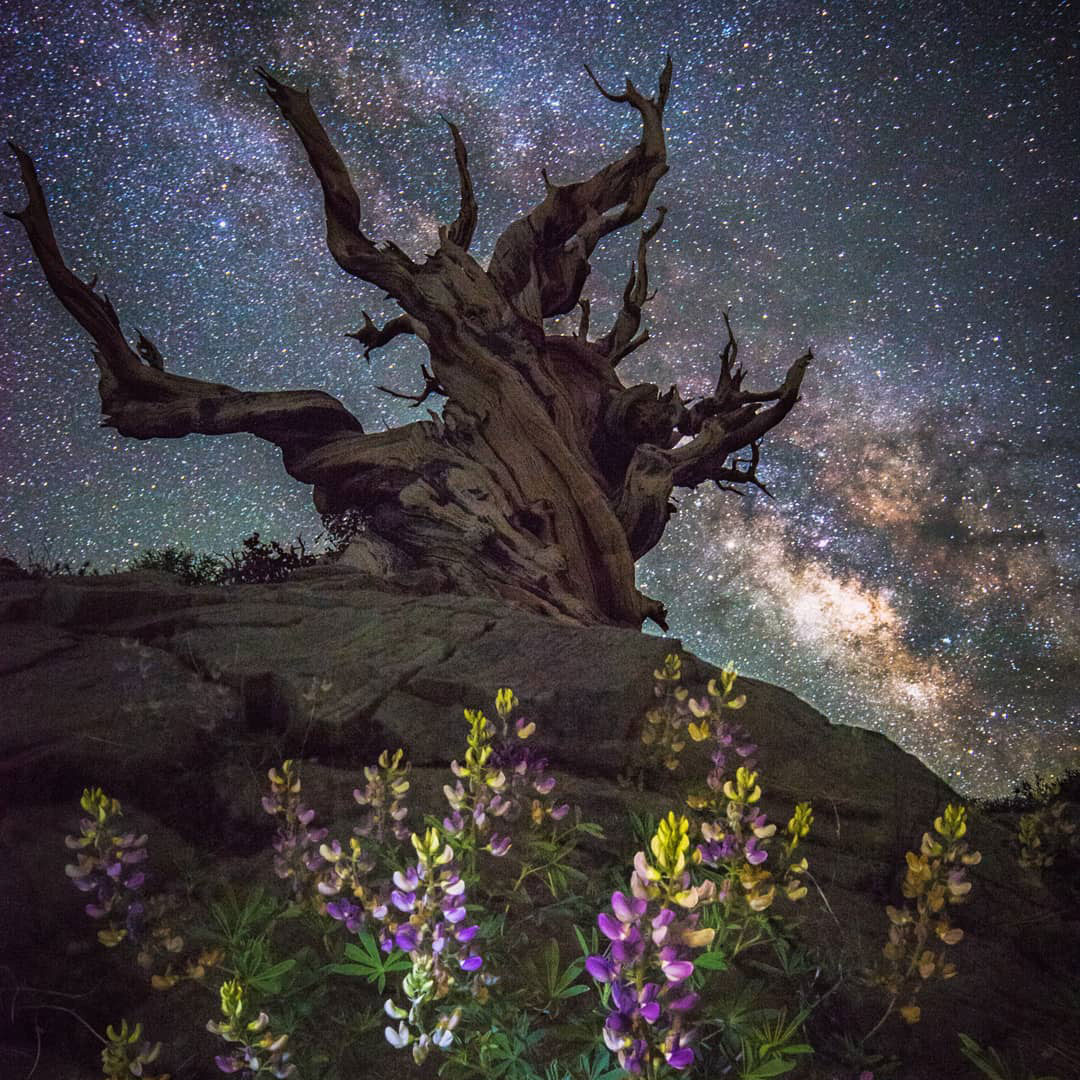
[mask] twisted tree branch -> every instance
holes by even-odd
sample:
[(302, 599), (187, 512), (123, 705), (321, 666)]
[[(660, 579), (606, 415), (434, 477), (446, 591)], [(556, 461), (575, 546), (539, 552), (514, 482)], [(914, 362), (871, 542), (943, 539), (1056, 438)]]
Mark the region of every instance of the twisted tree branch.
[(447, 397), (447, 392), (441, 385), (438, 380), (428, 369), (426, 365), (422, 365), (421, 369), (425, 379), (425, 388), (419, 396), (395, 391), (381, 385), (376, 388), (397, 398), (413, 401), (413, 407), (417, 406), (427, 399), (433, 392)]
[(649, 337), (647, 330), (635, 339), (640, 324), (643, 305), (652, 298), (648, 293), (648, 277), (646, 259), (646, 249), (649, 242), (661, 228), (667, 212), (666, 206), (658, 206), (656, 222), (643, 230), (639, 238), (636, 264), (632, 262), (630, 275), (623, 294), (623, 305), (611, 330), (597, 342), (597, 347), (614, 367), (624, 358), (647, 341)]
[[(590, 269), (588, 259), (600, 238), (640, 218), (657, 183), (668, 170), (662, 116), (671, 83), (671, 60), (668, 56), (655, 99), (640, 94), (629, 79), (624, 94), (613, 94), (603, 89), (589, 68), (585, 68), (603, 95), (610, 100), (629, 104), (641, 114), (643, 127), (641, 141), (618, 161), (611, 163), (585, 181), (566, 185), (553, 184), (544, 173), (546, 199), (527, 214), (510, 225), (498, 239), (487, 272), (503, 295), (515, 303), (520, 312), (534, 321), (573, 310)], [(616, 207), (623, 208), (615, 214), (606, 213)]]
[(460, 211), (455, 221), (446, 227), (440, 227), (439, 234), (441, 243), (450, 242), (464, 250), (468, 250), (477, 224), (478, 210), (467, 162), (467, 151), (458, 127), (446, 117), (441, 118), (449, 126), (453, 139), (460, 184)]
[(401, 334), (418, 334), (417, 325), (410, 315), (403, 314), (392, 318), (380, 329), (372, 320), (366, 311), (362, 311), (364, 324), (358, 331), (348, 332), (344, 335), (354, 339), (364, 346), (363, 359), (370, 361), (370, 354), (374, 349), (382, 347)]
[(410, 310), (412, 294), (410, 279), (419, 267), (400, 249), (388, 240), (381, 251), (361, 229), (361, 203), (344, 163), (312, 108), (309, 90), (299, 91), (279, 81), (264, 68), (257, 66), (256, 71), (266, 83), (267, 92), (300, 139), (324, 193), (328, 248), (335, 259), (346, 272), (378, 286)]

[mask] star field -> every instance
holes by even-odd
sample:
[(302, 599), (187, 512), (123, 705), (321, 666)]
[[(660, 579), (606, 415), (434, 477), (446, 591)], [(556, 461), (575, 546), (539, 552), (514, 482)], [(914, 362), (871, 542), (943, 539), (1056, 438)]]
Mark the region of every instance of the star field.
[[(969, 795), (1003, 794), (1019, 776), (1080, 764), (1078, 573), (1078, 160), (1075, 8), (1069, 3), (616, 2), (545, 5), (472, 2), (14, 2), (0, 12), (0, 129), (35, 157), (62, 252), (82, 278), (97, 272), (129, 335), (153, 337), (171, 371), (249, 389), (320, 388), (336, 396), (372, 432), (416, 419), (416, 411), (376, 386), (418, 393), (423, 345), (400, 338), (365, 362), (345, 332), (398, 313), (379, 293), (339, 270), (325, 249), (321, 194), (298, 142), (264, 93), (254, 65), (312, 90), (313, 103), (351, 170), (370, 233), (422, 258), (457, 211), (457, 181), (442, 112), (462, 128), (481, 216), (471, 251), (484, 262), (503, 227), (543, 198), (542, 167), (559, 183), (584, 178), (638, 140), (638, 114), (597, 94), (581, 65), (615, 88), (626, 74), (650, 94), (669, 50), (675, 67), (666, 117), (670, 170), (651, 201), (670, 210), (649, 251), (649, 343), (619, 366), (624, 383), (679, 384), (685, 398), (713, 389), (728, 308), (752, 386), (772, 387), (809, 343), (816, 355), (794, 413), (764, 441), (760, 475), (776, 497), (676, 489), (680, 507), (660, 545), (639, 562), (638, 587), (668, 605), (671, 633), (704, 658), (787, 687), (834, 720), (883, 731)], [(120, 567), (144, 550), (174, 544), (223, 553), (253, 531), (285, 541), (322, 531), (307, 488), (287, 477), (275, 447), (246, 435), (137, 442), (102, 428), (89, 340), (50, 293), (20, 225), (3, 219), (0, 251), (0, 554)], [(595, 335), (610, 327), (637, 243), (636, 226), (601, 241), (586, 288)], [(5, 150), (0, 205), (25, 204), (14, 160)]]

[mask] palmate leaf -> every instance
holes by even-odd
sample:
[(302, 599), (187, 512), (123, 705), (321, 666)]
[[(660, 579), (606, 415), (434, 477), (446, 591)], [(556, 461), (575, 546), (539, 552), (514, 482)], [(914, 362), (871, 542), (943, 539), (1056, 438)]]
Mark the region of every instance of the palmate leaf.
[(587, 1052), (579, 1056), (575, 1073), (570, 1072), (562, 1067), (558, 1061), (552, 1062), (545, 1073), (545, 1080), (575, 1080), (579, 1077), (583, 1080), (619, 1080), (627, 1074), (620, 1066), (612, 1067), (611, 1053), (601, 1046), (593, 1047), (592, 1056)]
[(560, 952), (558, 943), (554, 938), (549, 940), (544, 950), (546, 982), (549, 1005), (559, 1000), (577, 996), (587, 991), (589, 987), (576, 983), (584, 967), (584, 957), (573, 959), (565, 970), (560, 971)]
[(246, 981), (252, 989), (269, 994), (276, 994), (280, 992), (283, 976), (296, 966), (296, 958), (289, 958), (268, 968), (249, 975)]
[(726, 956), (722, 952), (716, 951), (709, 951), (693, 957), (693, 961), (695, 969), (719, 971), (727, 970), (728, 966), (728, 961)]
[(363, 977), (376, 984), (380, 993), (384, 991), (387, 973), (410, 970), (412, 963), (404, 952), (396, 948), (388, 954), (382, 952), (374, 936), (368, 930), (359, 934), (359, 944), (351, 942), (345, 945), (345, 953), (351, 962), (326, 965), (324, 972)]
[(593, 1049), (592, 1056), (581, 1055), (578, 1064), (587, 1080), (617, 1080), (624, 1075), (624, 1070), (617, 1066), (612, 1068), (611, 1054), (604, 1047), (598, 1046)]

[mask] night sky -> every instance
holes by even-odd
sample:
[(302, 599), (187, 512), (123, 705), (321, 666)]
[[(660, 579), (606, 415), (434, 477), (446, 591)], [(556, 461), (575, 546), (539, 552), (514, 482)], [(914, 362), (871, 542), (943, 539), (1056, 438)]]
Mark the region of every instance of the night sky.
[[(542, 167), (559, 183), (586, 177), (639, 139), (638, 113), (600, 97), (581, 65), (616, 90), (627, 73), (649, 94), (670, 50), (675, 72), (667, 110), (669, 171), (652, 199), (670, 212), (650, 251), (649, 343), (619, 366), (623, 382), (679, 383), (685, 398), (712, 391), (728, 307), (753, 389), (774, 386), (808, 344), (817, 358), (803, 385), (804, 402), (765, 440), (760, 474), (776, 497), (676, 489), (681, 508), (658, 547), (639, 563), (639, 587), (667, 603), (671, 633), (702, 658), (787, 687), (836, 721), (882, 730), (968, 794), (1003, 793), (1018, 776), (1080, 763), (1078, 575), (1078, 157), (1075, 7), (1068, 3), (621, 2), (550, 5), (531, 3), (248, 2), (109, 3), (12, 1), (0, 16), (0, 131), (35, 157), (62, 250), (82, 278), (97, 272), (132, 340), (137, 326), (157, 342), (171, 371), (251, 389), (322, 388), (340, 399), (371, 432), (418, 417), (375, 385), (418, 393), (424, 347), (401, 338), (366, 364), (345, 332), (359, 327), (363, 307), (380, 323), (399, 309), (337, 267), (325, 249), (321, 194), (297, 140), (262, 89), (255, 64), (304, 86), (350, 167), (374, 239), (392, 238), (416, 259), (436, 248), (436, 225), (457, 215), (458, 182), (442, 112), (459, 124), (467, 144), (481, 218), (471, 251), (484, 263), (500, 230), (543, 198)], [(321, 531), (308, 488), (286, 476), (277, 448), (246, 435), (137, 442), (102, 428), (89, 339), (49, 292), (20, 224), (2, 218), (0, 253), (0, 555), (121, 567), (145, 549), (174, 544), (220, 554), (254, 531), (284, 542)], [(637, 225), (601, 241), (586, 288), (595, 334), (610, 327), (637, 243)], [(4, 147), (0, 206), (25, 204), (14, 159)]]

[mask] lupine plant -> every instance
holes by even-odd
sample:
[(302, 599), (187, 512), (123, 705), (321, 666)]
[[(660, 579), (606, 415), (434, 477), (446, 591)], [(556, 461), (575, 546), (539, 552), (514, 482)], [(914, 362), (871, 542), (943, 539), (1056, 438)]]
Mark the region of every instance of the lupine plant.
[(319, 845), (327, 835), (327, 829), (312, 827), (316, 812), (300, 802), (301, 785), (296, 765), (292, 759), (286, 759), (280, 768), (271, 768), (268, 773), (271, 787), (270, 793), (262, 798), (262, 807), (267, 813), (281, 819), (272, 845), (275, 851), (274, 870), (278, 877), (289, 882), (293, 901), (303, 904), (308, 896), (313, 878), (323, 868), (325, 861), (319, 851)]
[[(229, 1045), (215, 1060), (220, 1071), (251, 1079), (308, 1073), (344, 1076), (357, 1036), (381, 1026), (386, 1042), (423, 1064), (434, 1049), (444, 1052), (439, 1072), (449, 1080), (489, 1076), (512, 1080), (614, 1080), (626, 1074), (657, 1078), (715, 1068), (718, 1054), (727, 1055), (725, 1069), (746, 1080), (786, 1073), (810, 1047), (794, 1041), (812, 1004), (794, 1014), (758, 1008), (755, 989), (740, 978), (735, 992), (751, 1002), (740, 1025), (722, 1003), (735, 974), (728, 961), (767, 933), (778, 942), (775, 916), (765, 916), (776, 899), (805, 897), (808, 869), (800, 847), (814, 821), (809, 803), (798, 804), (783, 834), (765, 818), (752, 738), (728, 719), (743, 703), (732, 668), (709, 682), (707, 695), (692, 696), (680, 687), (681, 660), (673, 653), (655, 674), (662, 706), (647, 723), (644, 747), (667, 770), (690, 742), (708, 742), (710, 768), (703, 790), (686, 799), (701, 820), (670, 812), (644, 834), (627, 887), (615, 888), (588, 941), (577, 925), (562, 925), (576, 935), (583, 954), (563, 968), (554, 921), (585, 905), (594, 883), (577, 869), (583, 895), (559, 897), (558, 873), (547, 878), (555, 903), (530, 911), (522, 882), (542, 864), (521, 854), (542, 849), (554, 868), (573, 846), (556, 842), (569, 805), (557, 801), (546, 761), (526, 744), (537, 725), (513, 713), (519, 702), (507, 687), (496, 694), (494, 724), (479, 710), (466, 710), (467, 748), (445, 790), (450, 812), (413, 832), (408, 825), (409, 766), (402, 750), (382, 753), (353, 795), (365, 814), (345, 844), (332, 838), (303, 800), (298, 763), (289, 759), (269, 772), (270, 790), (262, 806), (277, 822), (273, 866), (290, 894), (288, 904), (257, 897), (259, 949), (244, 948), (239, 932), (216, 935), (218, 950), (202, 954), (194, 967), (224, 971), (219, 1015), (206, 1026)], [(893, 1009), (914, 975), (952, 974), (929, 946), (931, 934), (947, 946), (959, 938), (941, 909), (966, 893), (962, 869), (979, 859), (963, 846), (964, 811), (950, 806), (934, 825), (941, 839), (924, 836), (922, 856), (909, 855), (905, 895), (916, 901), (916, 913), (890, 911)], [(82, 889), (95, 892), (94, 917), (108, 919), (107, 945), (136, 936), (128, 925), (146, 840), (118, 829), (119, 804), (97, 791), (87, 791), (82, 835), (68, 839), (81, 856), (68, 873)], [(282, 961), (270, 939), (287, 920), (290, 938), (310, 928), (317, 943)], [(133, 1074), (154, 1059), (122, 1028), (114, 1058)], [(487, 857), (523, 868), (509, 895), (483, 880)], [(583, 1015), (583, 970), (600, 986), (600, 1006), (591, 1023)], [(560, 1067), (548, 1037), (574, 1048), (575, 1069)], [(153, 950), (158, 928), (134, 918), (145, 950)], [(377, 986), (382, 1009), (368, 1005), (357, 976)], [(404, 859), (398, 843), (408, 835), (413, 857)], [(189, 975), (172, 975), (153, 984), (162, 989)], [(543, 1075), (531, 1065), (539, 1054), (549, 1065)], [(521, 922), (509, 926), (514, 895)], [(549, 1023), (561, 1007), (567, 1009), (557, 1027)], [(351, 986), (332, 977), (354, 976)]]
[[(701, 863), (718, 871), (721, 876), (718, 898), (723, 905), (726, 922), (746, 912), (761, 913), (772, 905), (779, 887), (790, 902), (804, 898), (808, 891), (802, 875), (809, 869), (806, 857), (795, 858), (795, 848), (808, 834), (813, 821), (810, 803), (799, 803), (787, 824), (783, 841), (774, 853), (770, 848), (778, 830), (760, 808), (761, 789), (757, 773), (739, 764), (734, 779), (724, 780), (718, 794), (711, 784), (707, 794), (688, 797), (687, 802), (692, 808), (714, 812), (714, 820), (701, 823), (700, 830), (703, 842), (697, 848)], [(775, 853), (775, 873), (766, 862)], [(710, 780), (717, 775), (714, 767)]]
[(88, 916), (107, 923), (98, 933), (98, 940), (107, 947), (114, 947), (126, 938), (138, 939), (142, 934), (146, 907), (139, 896), (147, 875), (138, 866), (147, 858), (146, 835), (120, 831), (121, 804), (114, 798), (107, 797), (100, 788), (84, 789), (80, 804), (87, 816), (81, 819), (79, 836), (66, 836), (66, 847), (78, 852), (76, 863), (67, 865), (64, 871), (80, 891), (94, 893), (85, 909)]
[(463, 988), (479, 989), (483, 981), (475, 976), (484, 960), (471, 944), (479, 928), (477, 924), (466, 925), (466, 886), (456, 867), (454, 850), (434, 827), (422, 834), (413, 833), (410, 839), (418, 860), (404, 872), (394, 873), (390, 908), (384, 918), (382, 931), (384, 951), (390, 943), (410, 956), (411, 968), (402, 981), (402, 991), (410, 1006), (406, 1010), (389, 998), (384, 1005), (387, 1016), (398, 1021), (398, 1027), (386, 1026), (385, 1033), (388, 1042), (399, 1049), (410, 1045), (415, 1063), (422, 1064), (433, 1045), (444, 1051), (450, 1047), (462, 1010), (441, 1007), (432, 1025), (427, 1009)]
[(78, 851), (77, 862), (66, 866), (65, 872), (79, 890), (95, 894), (84, 909), (94, 920), (104, 920), (107, 925), (96, 934), (100, 943), (111, 949), (124, 943), (135, 946), (137, 964), (151, 973), (151, 985), (158, 990), (168, 989), (185, 980), (200, 980), (222, 959), (219, 951), (209, 948), (183, 958), (185, 936), (177, 930), (178, 904), (174, 896), (161, 892), (146, 894), (147, 875), (141, 868), (147, 857), (147, 836), (120, 830), (121, 802), (106, 795), (100, 788), (87, 788), (82, 795), (80, 805), (88, 816), (81, 819), (79, 836), (66, 836), (66, 847)]
[(277, 1080), (291, 1076), (296, 1072), (296, 1065), (290, 1061), (290, 1053), (287, 1049), (288, 1034), (276, 1035), (270, 1030), (268, 1015), (263, 1011), (250, 1021), (245, 1020), (245, 1013), (249, 1013), (245, 990), (239, 980), (231, 979), (224, 982), (220, 991), (221, 1020), (212, 1020), (207, 1023), (207, 1029), (231, 1044), (229, 1054), (215, 1056), (215, 1063), (222, 1072), (228, 1074), (243, 1072), (245, 1080), (253, 1080), (258, 1077), (273, 1077)]
[(962, 837), (967, 833), (967, 809), (950, 803), (944, 813), (933, 821), (936, 836), (924, 832), (919, 853), (909, 851), (906, 855), (907, 867), (902, 889), (905, 898), (914, 902), (914, 911), (908, 904), (899, 909), (890, 905), (885, 909), (890, 923), (888, 943), (883, 948), (884, 964), (876, 979), (891, 995), (887, 1010), (867, 1035), (866, 1040), (883, 1024), (901, 998), (908, 999), (898, 1012), (908, 1024), (920, 1021), (921, 1009), (914, 1001), (925, 982), (936, 976), (946, 980), (956, 975), (956, 966), (945, 959), (945, 948), (959, 943), (964, 931), (951, 925), (947, 906), (965, 902), (972, 885), (966, 878), (966, 868), (982, 861), (980, 852), (970, 852)]
[(1035, 783), (1033, 789), (1036, 805), (1034, 809), (1020, 817), (1018, 833), (1020, 866), (1039, 877), (1059, 859), (1077, 845), (1077, 826), (1069, 817), (1070, 803), (1061, 797), (1061, 783), (1052, 777)]
[(370, 838), (378, 844), (389, 843), (391, 837), (399, 841), (409, 839), (410, 831), (404, 821), (408, 814), (408, 808), (404, 801), (410, 787), (408, 775), (412, 765), (403, 763), (404, 749), (398, 748), (392, 756), (386, 749), (379, 756), (377, 766), (366, 766), (363, 773), (367, 782), (364, 789), (356, 788), (353, 793), (355, 801), (367, 811), (364, 820), (354, 828), (355, 835)]
[[(756, 746), (746, 731), (730, 722), (724, 711), (741, 709), (746, 700), (745, 694), (734, 694), (737, 673), (729, 666), (707, 683), (707, 696), (676, 698), (677, 714), (689, 714), (683, 721), (692, 742), (710, 742), (710, 767), (705, 790), (687, 796), (687, 805), (708, 818), (700, 823), (701, 842), (696, 849), (700, 863), (715, 871), (722, 917), (716, 920), (724, 929), (739, 927), (733, 955), (758, 939), (744, 940), (749, 916), (762, 913), (772, 905), (778, 886), (790, 902), (800, 901), (808, 892), (803, 875), (809, 870), (806, 857), (795, 858), (795, 848), (808, 835), (813, 819), (810, 803), (799, 803), (788, 823), (783, 843), (774, 846), (777, 828), (759, 807), (762, 791), (755, 766)], [(675, 680), (682, 676), (678, 655), (668, 655), (663, 670), (653, 673), (658, 680)]]
[(128, 1080), (132, 1077), (138, 1077), (142, 1080), (170, 1080), (169, 1074), (150, 1075), (144, 1068), (158, 1059), (161, 1048), (161, 1042), (152, 1044), (142, 1039), (142, 1024), (136, 1023), (130, 1031), (126, 1019), (121, 1021), (119, 1031), (110, 1024), (106, 1029), (107, 1043), (101, 1055), (104, 1080)]
[(690, 1067), (694, 1062), (694, 1032), (688, 1020), (700, 998), (687, 984), (694, 971), (692, 951), (711, 945), (715, 930), (699, 928), (700, 907), (716, 900), (714, 883), (691, 884), (690, 864), (701, 861), (697, 851), (690, 852), (689, 820), (672, 812), (661, 821), (650, 843), (650, 855), (637, 851), (630, 881), (631, 897), (618, 890), (611, 895), (612, 915), (602, 911), (596, 922), (610, 944), (607, 955), (589, 955), (585, 967), (594, 979), (609, 986), (612, 1008), (602, 1028), (605, 1045), (617, 1054), (620, 1066), (629, 1073), (655, 1079)]

